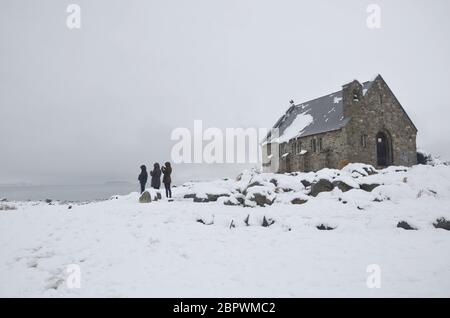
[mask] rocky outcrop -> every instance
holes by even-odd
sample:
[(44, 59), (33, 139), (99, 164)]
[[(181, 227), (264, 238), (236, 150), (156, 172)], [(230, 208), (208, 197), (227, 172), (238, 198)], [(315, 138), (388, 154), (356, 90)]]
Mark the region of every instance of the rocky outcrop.
[(301, 180), (302, 185), (306, 188), (310, 186), (311, 186), (311, 182), (310, 182), (307, 180)]
[(361, 189), (367, 192), (371, 192), (376, 188), (380, 186), (380, 184), (368, 184), (362, 183), (364, 184), (360, 184), (360, 189)]
[(248, 200), (256, 203), (256, 205), (263, 207), (267, 205), (272, 205), (275, 200), (275, 198), (270, 197), (272, 196), (267, 195), (264, 193), (255, 192), (250, 195), (249, 195), (245, 198)]
[(417, 228), (412, 226), (408, 223), (405, 221), (401, 221), (397, 224), (397, 228), (401, 228), (405, 230), (417, 230)]
[(324, 192), (328, 192), (332, 191), (334, 187), (332, 183), (328, 180), (324, 179), (321, 179), (317, 182), (312, 184), (311, 186), (311, 190), (309, 194), (310, 195), (314, 197), (316, 197), (319, 193)]
[(353, 187), (342, 181), (334, 181), (332, 184), (333, 186), (338, 188), (339, 189), (343, 192), (346, 192), (352, 189), (353, 189)]
[(450, 231), (450, 221), (443, 217), (438, 219), (433, 223), (433, 226), (438, 229), (443, 229), (449, 231)]
[(241, 194), (234, 194), (232, 195), (223, 201), (224, 205), (233, 206), (243, 205), (245, 200), (245, 197)]

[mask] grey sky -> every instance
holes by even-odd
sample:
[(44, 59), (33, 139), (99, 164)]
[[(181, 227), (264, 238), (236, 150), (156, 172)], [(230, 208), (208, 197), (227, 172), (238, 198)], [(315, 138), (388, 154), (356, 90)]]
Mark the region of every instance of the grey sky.
[[(359, 0), (299, 1), (224, 0), (220, 1), (121, 1), (1, 0), (0, 9), (0, 183), (27, 181), (38, 183), (88, 183), (112, 180), (135, 180), (139, 164), (170, 160), (170, 132), (177, 127), (192, 128), (194, 119), (203, 119), (205, 127), (270, 127), (288, 107), (290, 98), (300, 102), (335, 91), (354, 78), (364, 82), (380, 72), (419, 129), (418, 146), (450, 159), (450, 99), (448, 95), (450, 86), (450, 2), (446, 0), (422, 1), (363, 1)], [(218, 176), (234, 176), (242, 167), (226, 165), (203, 166), (182, 165), (175, 168), (175, 180), (180, 181)], [(366, 27), (366, 8), (369, 3), (378, 3), (382, 10), (382, 29), (371, 30)], [(66, 6), (74, 2), (81, 6), (82, 27), (79, 31), (66, 28)]]

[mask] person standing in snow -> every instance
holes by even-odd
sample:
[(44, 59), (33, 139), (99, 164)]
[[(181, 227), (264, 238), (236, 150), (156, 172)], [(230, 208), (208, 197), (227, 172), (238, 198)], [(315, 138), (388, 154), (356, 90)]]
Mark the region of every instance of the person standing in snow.
[(146, 166), (145, 165), (141, 165), (141, 172), (138, 177), (139, 182), (140, 182), (141, 192), (142, 194), (145, 190), (145, 187), (147, 182), (148, 176), (148, 174), (146, 170)]
[(163, 182), (165, 187), (166, 196), (167, 198), (171, 198), (172, 195), (171, 190), (171, 176), (172, 170), (171, 166), (169, 162), (167, 162), (166, 161), (165, 166), (162, 167), (163, 178)]
[(161, 175), (161, 171), (159, 163), (154, 163), (154, 168), (151, 172), (150, 170), (151, 180), (151, 187), (155, 189), (160, 189), (161, 183), (161, 178), (160, 180)]

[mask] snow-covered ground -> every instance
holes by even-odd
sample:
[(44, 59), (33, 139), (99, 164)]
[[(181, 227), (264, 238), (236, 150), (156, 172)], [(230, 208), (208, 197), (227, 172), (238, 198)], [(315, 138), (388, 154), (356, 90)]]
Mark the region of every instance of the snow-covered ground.
[[(107, 201), (84, 204), (71, 204), (35, 202), (1, 202), (2, 207), (17, 208), (0, 210), (0, 296), (76, 297), (81, 296), (129, 297), (297, 297), (308, 296), (417, 297), (450, 297), (450, 231), (434, 228), (433, 223), (439, 218), (450, 219), (450, 166), (438, 166), (392, 167), (369, 176), (363, 165), (351, 165), (340, 171), (326, 169), (317, 173), (282, 175), (245, 173), (237, 180), (218, 180), (213, 182), (191, 183), (174, 189), (174, 201), (161, 200), (149, 203), (138, 203), (138, 193), (115, 197)], [(339, 180), (354, 188), (344, 193), (338, 187), (314, 197), (308, 195), (310, 188), (300, 181), (316, 182), (320, 179)], [(81, 288), (68, 288), (66, 270), (70, 264), (79, 265)], [(366, 281), (373, 274), (366, 271), (372, 263), (380, 268), (380, 288), (368, 288)], [(260, 207), (251, 200), (255, 192), (265, 195), (272, 205)], [(192, 202), (193, 193), (198, 198), (208, 198), (208, 194), (232, 196), (205, 203)], [(359, 188), (361, 184), (381, 184), (370, 193)], [(396, 227), (401, 220), (418, 229), (409, 231)], [(322, 224), (335, 230), (318, 230)], [(301, 204), (291, 204), (292, 199), (299, 199)]]

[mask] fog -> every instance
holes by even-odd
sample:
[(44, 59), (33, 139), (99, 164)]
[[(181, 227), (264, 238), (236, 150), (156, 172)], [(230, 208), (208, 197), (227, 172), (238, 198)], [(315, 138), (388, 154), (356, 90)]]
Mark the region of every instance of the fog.
[[(1, 0), (0, 9), (0, 183), (69, 184), (99, 183), (118, 180), (135, 181), (141, 164), (169, 161), (172, 146), (171, 133), (177, 127), (193, 128), (193, 120), (203, 120), (203, 127), (271, 127), (289, 106), (290, 99), (301, 102), (339, 90), (342, 85), (354, 79), (366, 81), (381, 73), (418, 128), (418, 147), (450, 160), (450, 99), (448, 94), (450, 86), (450, 2), (446, 0), (422, 1), (372, 1), (350, 0), (293, 1), (231, 0), (224, 1), (190, 0), (149, 1), (61, 0), (47, 1)], [(235, 176), (244, 166), (231, 164), (175, 164), (173, 177), (175, 181)], [(68, 29), (66, 7), (73, 2), (81, 7), (81, 29)], [(381, 29), (369, 29), (366, 24), (369, 3), (378, 3), (381, 9)]]

